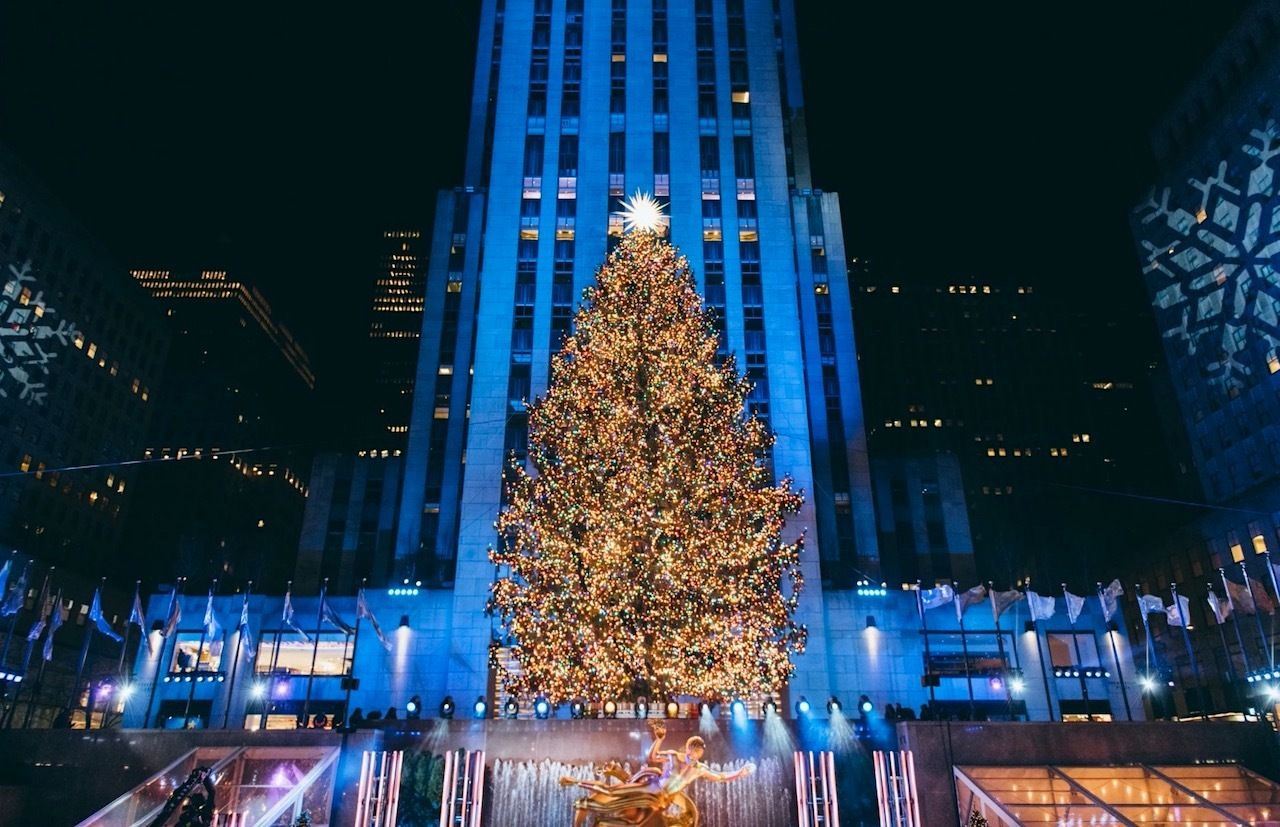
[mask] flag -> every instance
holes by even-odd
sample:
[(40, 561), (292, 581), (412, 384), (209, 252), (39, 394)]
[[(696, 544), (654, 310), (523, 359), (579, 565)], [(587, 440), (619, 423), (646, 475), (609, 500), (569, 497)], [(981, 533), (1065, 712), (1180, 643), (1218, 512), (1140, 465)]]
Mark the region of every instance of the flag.
[(241, 604), (241, 620), (236, 627), (239, 637), (239, 643), (250, 661), (257, 656), (257, 650), (253, 644), (253, 634), (248, 627), (248, 593), (244, 597), (244, 603)]
[(1256, 613), (1256, 606), (1250, 590), (1243, 585), (1228, 579), (1224, 575), (1223, 580), (1229, 604), (1238, 612), (1251, 615)]
[(366, 599), (364, 590), (362, 589), (358, 592), (357, 601), (357, 618), (364, 618), (369, 620), (374, 630), (377, 637), (384, 648), (390, 653), (393, 648), (391, 641), (385, 636), (375, 616), (368, 606)]
[(208, 597), (202, 626), (204, 634), (207, 640), (212, 641), (220, 640), (221, 634), (221, 628), (215, 617), (213, 588), (208, 591)]
[(139, 587), (135, 586), (135, 596), (128, 623), (137, 625), (140, 630), (140, 634), (142, 638), (146, 643), (149, 654), (154, 654), (153, 647), (150, 636), (148, 632), (147, 622), (140, 597)]
[(11, 616), (16, 614), (22, 607), (25, 600), (30, 563), (23, 570), (13, 587), (0, 603), (0, 616)]
[(991, 593), (993, 616), (997, 622), (1002, 613), (1015, 603), (1023, 599), (1024, 595), (1019, 591), (1015, 589), (1007, 591), (994, 591)]
[(1110, 584), (1099, 591), (1099, 598), (1104, 617), (1104, 621), (1109, 623), (1119, 608), (1119, 603), (1118, 598), (1124, 594), (1124, 590), (1119, 580), (1115, 579)]
[(920, 593), (922, 604), (925, 609), (931, 609), (950, 604), (954, 599), (954, 590), (950, 585), (942, 584), (932, 589), (922, 590)]
[(1064, 600), (1066, 605), (1066, 609), (1070, 623), (1074, 625), (1085, 607), (1086, 601), (1084, 597), (1071, 593), (1064, 588)]
[(94, 623), (97, 631), (117, 642), (123, 642), (123, 637), (114, 631), (114, 630), (104, 617), (100, 603), (100, 590), (95, 590), (91, 603), (88, 615), (88, 619)]
[(1139, 607), (1144, 624), (1148, 623), (1148, 615), (1153, 612), (1165, 613), (1166, 609), (1163, 603), (1159, 597), (1152, 595), (1141, 595), (1138, 599)]
[(1027, 595), (1031, 617), (1033, 621), (1046, 620), (1052, 618), (1056, 610), (1056, 598), (1049, 596), (1042, 596), (1035, 592), (1028, 590)]
[(1214, 591), (1210, 588), (1207, 594), (1207, 601), (1218, 624), (1223, 624), (1228, 620), (1231, 613), (1231, 606), (1229, 601), (1225, 603), (1220, 600)]
[(1276, 608), (1276, 604), (1259, 581), (1250, 579), (1250, 586), (1253, 596), (1254, 604), (1257, 610), (1267, 614), (1275, 614)]
[(1189, 599), (1185, 596), (1181, 595), (1177, 595), (1174, 603), (1166, 607), (1165, 612), (1167, 617), (1167, 621), (1170, 626), (1185, 627), (1190, 624), (1189, 611)]
[(969, 607), (982, 602), (986, 599), (987, 593), (987, 588), (980, 584), (969, 589), (955, 597), (955, 605), (957, 618), (958, 622), (962, 622), (964, 612)]
[(43, 647), (43, 658), (46, 662), (52, 660), (54, 636), (63, 623), (63, 609), (61, 596), (61, 592), (59, 592), (53, 607), (49, 633), (46, 637)]
[(37, 641), (46, 627), (52, 610), (52, 598), (48, 593), (46, 578), (46, 585), (42, 590), (37, 602), (39, 606), (37, 619), (30, 628), (27, 634), (27, 642)]
[(11, 558), (5, 562), (2, 568), (0, 568), (0, 602), (3, 602), (6, 593), (8, 581), (11, 572), (12, 564), (12, 555)]
[(166, 621), (161, 633), (163, 637), (168, 638), (172, 636), (176, 631), (181, 619), (181, 608), (176, 585), (172, 592)]
[(354, 629), (342, 619), (328, 602), (326, 597), (322, 594), (321, 601), (321, 615), (322, 619), (345, 633), (349, 635), (354, 633)]
[(304, 641), (310, 643), (310, 638), (297, 624), (295, 620), (293, 607), (291, 601), (291, 591), (287, 590), (284, 599), (284, 603), (282, 619), (283, 623), (302, 637)]

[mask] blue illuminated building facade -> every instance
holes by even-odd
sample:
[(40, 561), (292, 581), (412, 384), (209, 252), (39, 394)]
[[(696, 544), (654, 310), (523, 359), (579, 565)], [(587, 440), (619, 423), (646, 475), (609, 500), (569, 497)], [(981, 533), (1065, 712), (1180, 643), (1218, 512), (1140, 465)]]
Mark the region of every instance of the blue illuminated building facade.
[(824, 655), (822, 596), (816, 584), (880, 575), (838, 198), (812, 188), (806, 144), (793, 4), (788, 0), (490, 0), (483, 5), (464, 186), (439, 194), (427, 276), (426, 305), (396, 547), (397, 578), (453, 587), (451, 668), (470, 694), (485, 691), (493, 622), (482, 612), (494, 571), (487, 558), (502, 497), (502, 467), (511, 452), (524, 456), (528, 426), (524, 405), (547, 388), (551, 357), (567, 332), (579, 297), (621, 232), (620, 199), (639, 190), (669, 205), (671, 240), (689, 259), (701, 293), (720, 323), (722, 354), (733, 354), (754, 385), (748, 404), (778, 436), (770, 459), (778, 475), (790, 474), (808, 499), (788, 531), (807, 530), (803, 619), (811, 629), (810, 659), (818, 670)]

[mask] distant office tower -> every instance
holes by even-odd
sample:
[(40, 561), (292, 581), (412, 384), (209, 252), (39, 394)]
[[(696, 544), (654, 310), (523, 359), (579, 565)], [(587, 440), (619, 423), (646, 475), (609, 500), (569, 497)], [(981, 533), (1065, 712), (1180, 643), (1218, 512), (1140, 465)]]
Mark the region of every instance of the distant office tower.
[[(1096, 491), (1150, 491), (1167, 483), (1165, 449), (1149, 399), (1155, 350), (1146, 339), (1143, 310), (1080, 300), (1073, 285), (1038, 285), (978, 278), (950, 279), (863, 260), (854, 261), (851, 273), (863, 390), (886, 577), (895, 582), (961, 577), (975, 566), (988, 577), (1031, 576), (1054, 583), (1086, 574), (1089, 560), (1105, 561), (1134, 540), (1120, 528), (1134, 522), (1134, 501)], [(952, 556), (958, 536), (946, 503), (966, 504), (974, 559)], [(919, 494), (931, 518), (887, 521), (883, 517)], [(930, 464), (938, 466), (911, 485), (894, 463)], [(890, 549), (906, 543), (916, 554), (893, 554)], [(892, 469), (891, 480), (879, 479), (881, 468)]]
[(382, 232), (379, 263), (375, 279), (369, 327), (370, 356), (373, 367), (371, 403), (375, 426), (371, 437), (381, 446), (401, 449), (406, 445), (422, 329), (425, 278), (427, 259), (422, 232), (415, 229), (391, 229)]
[[(528, 423), (523, 405), (547, 387), (550, 359), (567, 331), (581, 293), (622, 229), (618, 202), (639, 189), (669, 204), (670, 238), (690, 260), (701, 293), (719, 321), (723, 354), (733, 354), (754, 385), (748, 405), (778, 436), (770, 460), (776, 475), (790, 474), (807, 497), (789, 532), (809, 531), (803, 570), (809, 583), (800, 615), (810, 628), (810, 664), (826, 658), (820, 582), (859, 570), (876, 579), (880, 571), (864, 437), (839, 207), (836, 195), (811, 189), (794, 18), (791, 0), (489, 0), (483, 4), (464, 186), (439, 196), (427, 278), (426, 305), (396, 551), (400, 574), (454, 585), (450, 684), (465, 698), (485, 690), (492, 627), (482, 610), (494, 572), (486, 556), (502, 499), (502, 470), (509, 454), (525, 455)], [(802, 666), (796, 685), (803, 689), (812, 675)], [(814, 677), (811, 692), (825, 691), (826, 677)]]
[(122, 525), (136, 493), (137, 467), (118, 464), (139, 457), (157, 399), (156, 390), (169, 337), (160, 313), (117, 263), (7, 151), (0, 150), (0, 470), (0, 549), (16, 548), (47, 563), (97, 579), (120, 546)]
[(306, 354), (257, 289), (222, 270), (179, 271), (140, 269), (131, 271), (137, 283), (150, 292), (170, 323), (172, 339), (144, 458), (175, 460), (145, 465), (139, 493), (147, 505), (130, 526), (131, 545), (148, 559), (145, 571), (160, 576), (222, 577), (228, 584), (254, 579), (261, 588), (279, 588), (293, 572), (312, 452), (315, 378)]

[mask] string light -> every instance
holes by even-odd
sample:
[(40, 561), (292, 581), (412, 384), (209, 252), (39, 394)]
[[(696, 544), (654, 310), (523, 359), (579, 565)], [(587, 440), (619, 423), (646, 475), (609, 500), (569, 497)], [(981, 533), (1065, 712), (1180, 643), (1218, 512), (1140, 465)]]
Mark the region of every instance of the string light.
[(773, 438), (762, 422), (743, 413), (750, 386), (731, 360), (717, 359), (718, 331), (699, 298), (687, 262), (657, 234), (642, 229), (626, 234), (586, 292), (572, 334), (554, 359), (548, 394), (529, 409), (529, 455), (536, 474), (514, 462), (507, 476), (508, 504), (496, 523), (501, 542), (490, 558), (505, 574), (492, 587), (491, 604), (511, 645), (509, 661), (492, 648), (492, 663), (506, 692), (516, 696), (544, 695), (553, 701), (631, 697), (642, 684), (650, 696), (725, 699), (779, 691), (794, 671), (793, 656), (803, 650), (807, 631), (793, 620), (803, 583), (798, 562), (803, 540), (782, 541), (786, 517), (803, 502), (788, 477), (774, 485), (766, 460)]

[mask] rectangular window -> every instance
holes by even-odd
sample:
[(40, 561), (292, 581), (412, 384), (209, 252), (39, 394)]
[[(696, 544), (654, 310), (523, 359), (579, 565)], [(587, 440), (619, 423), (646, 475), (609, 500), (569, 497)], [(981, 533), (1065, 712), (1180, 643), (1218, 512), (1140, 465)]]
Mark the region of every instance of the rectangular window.
[[(1047, 633), (1051, 662), (1054, 668), (1093, 668), (1101, 666), (1096, 640), (1092, 632), (1076, 632), (1073, 637), (1071, 632)], [(1077, 643), (1079, 648), (1078, 659), (1076, 647)]]
[(185, 672), (215, 672), (219, 670), (223, 646), (223, 641), (206, 639), (201, 643), (201, 634), (197, 632), (178, 633), (169, 670), (174, 673)]
[[(275, 632), (264, 632), (257, 651), (255, 670), (258, 674), (270, 674), (274, 665), (274, 675), (300, 675), (333, 676), (350, 674), (349, 643), (345, 634), (335, 631), (321, 632), (317, 641), (314, 629), (307, 632), (312, 642), (305, 641), (294, 631), (289, 629), (280, 632), (278, 641)], [(310, 670), (314, 654), (315, 671)]]

